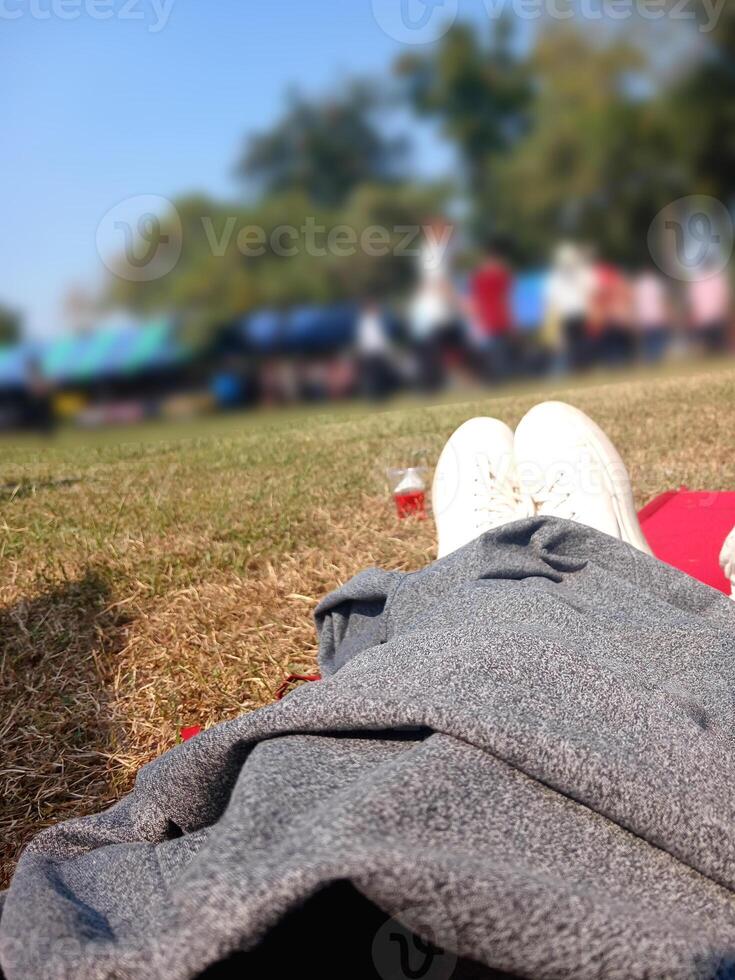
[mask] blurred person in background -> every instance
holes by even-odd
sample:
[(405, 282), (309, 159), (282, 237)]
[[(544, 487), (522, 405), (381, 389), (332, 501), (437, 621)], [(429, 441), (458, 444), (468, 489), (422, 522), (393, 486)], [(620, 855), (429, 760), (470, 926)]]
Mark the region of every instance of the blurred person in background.
[(261, 395), (263, 404), (267, 406), (278, 406), (292, 404), (298, 401), (302, 394), (301, 377), (301, 365), (294, 360), (285, 356), (266, 357), (261, 366), (259, 374)]
[(211, 377), (208, 386), (216, 407), (223, 411), (231, 411), (253, 403), (256, 391), (256, 386), (253, 381), (252, 374), (236, 355), (228, 355), (221, 363)]
[(26, 367), (26, 403), (25, 420), (28, 428), (43, 435), (52, 435), (56, 427), (56, 418), (54, 413), (53, 398), (54, 393), (53, 386), (44, 375), (38, 357), (33, 356), (28, 359)]
[(595, 281), (589, 323), (589, 332), (592, 339), (593, 358), (609, 368), (629, 364), (633, 357), (635, 345), (632, 324), (632, 298), (630, 285), (624, 273), (617, 266), (607, 262), (599, 262), (594, 269)]
[(308, 403), (319, 403), (327, 400), (329, 395), (328, 382), (328, 370), (327, 363), (323, 356), (308, 358), (297, 362), (298, 370), (298, 400)]
[(688, 308), (692, 339), (708, 354), (716, 354), (724, 352), (728, 348), (732, 313), (732, 289), (728, 270), (719, 270), (719, 257), (713, 257), (703, 272), (710, 273), (704, 278), (692, 280), (688, 285)]
[(469, 305), (474, 341), (479, 350), (482, 360), (482, 372), (485, 380), (501, 380), (511, 373), (513, 366), (512, 333), (512, 295), (514, 279), (511, 269), (502, 255), (498, 244), (490, 241), (483, 261), (470, 277), (469, 286)]
[(563, 347), (566, 353), (567, 365), (575, 371), (587, 367), (590, 362), (589, 318), (595, 285), (594, 271), (584, 250), (572, 243), (562, 243), (555, 251), (551, 272), (547, 283), (546, 312), (547, 323), (557, 324)]
[(347, 352), (340, 352), (328, 360), (326, 379), (329, 399), (333, 401), (343, 400), (351, 396), (356, 389), (358, 381), (354, 358)]
[(408, 309), (409, 332), (416, 363), (418, 387), (426, 393), (439, 391), (446, 383), (447, 361), (460, 353), (463, 340), (458, 301), (451, 278), (450, 265), (450, 249), (453, 227), (441, 219), (432, 219), (424, 236), (418, 259), (418, 282)]
[(368, 299), (362, 306), (358, 317), (356, 336), (356, 347), (359, 389), (362, 395), (371, 400), (380, 400), (391, 394), (395, 386), (395, 372), (392, 365), (391, 346), (385, 315), (380, 305), (373, 299)]
[(547, 283), (547, 274), (542, 270), (532, 270), (516, 275), (512, 292), (512, 316), (518, 369), (523, 373), (533, 375), (541, 374), (553, 366), (554, 358), (550, 348), (558, 349), (558, 331), (556, 341), (545, 334), (545, 302)]
[(635, 326), (638, 332), (641, 356), (646, 363), (657, 363), (666, 355), (672, 337), (672, 308), (666, 284), (663, 278), (652, 266), (638, 273), (633, 285), (633, 309)]

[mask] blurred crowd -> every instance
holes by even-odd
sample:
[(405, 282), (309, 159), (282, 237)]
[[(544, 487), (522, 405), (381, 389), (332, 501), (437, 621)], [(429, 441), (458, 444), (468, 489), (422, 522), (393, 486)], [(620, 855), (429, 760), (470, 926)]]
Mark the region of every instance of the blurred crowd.
[(215, 332), (206, 348), (188, 348), (174, 318), (159, 324), (107, 328), (52, 343), (47, 351), (29, 357), (22, 346), (5, 352), (0, 364), (0, 427), (52, 430), (58, 420), (93, 426), (128, 424), (153, 417), (184, 418), (218, 410), (361, 398), (379, 402), (403, 390), (433, 395), (449, 387), (501, 384), (510, 380), (657, 363), (668, 357), (724, 354), (732, 348), (733, 302), (730, 271), (716, 256), (687, 282), (666, 278), (655, 265), (630, 271), (598, 257), (592, 249), (568, 242), (557, 245), (549, 269), (516, 271), (499, 244), (489, 242), (481, 258), (470, 264), (447, 245), (446, 227), (436, 226), (426, 234), (418, 257), (414, 289), (399, 303), (368, 296), (353, 305), (260, 312)]
[(490, 244), (480, 265), (463, 277), (452, 275), (450, 255), (424, 248), (416, 291), (405, 310), (403, 335), (391, 328), (392, 316), (376, 302), (364, 303), (358, 323), (356, 343), (362, 390), (369, 397), (382, 397), (396, 385), (409, 384), (429, 393), (466, 378), (492, 383), (518, 377), (627, 366), (639, 361), (653, 364), (671, 355), (694, 351), (707, 355), (723, 354), (731, 347), (732, 291), (729, 270), (714, 262), (688, 283), (670, 281), (654, 265), (631, 272), (595, 256), (592, 250), (564, 242), (557, 249), (549, 270), (516, 273), (499, 248)]

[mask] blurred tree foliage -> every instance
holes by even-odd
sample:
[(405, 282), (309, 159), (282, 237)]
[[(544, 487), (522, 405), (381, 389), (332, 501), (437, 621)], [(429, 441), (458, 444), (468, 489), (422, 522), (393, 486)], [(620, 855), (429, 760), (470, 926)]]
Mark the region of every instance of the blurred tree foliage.
[[(400, 226), (419, 225), (451, 204), (461, 203), (475, 244), (496, 236), (514, 244), (516, 257), (527, 263), (544, 262), (561, 235), (592, 241), (606, 256), (629, 264), (645, 259), (647, 231), (654, 216), (666, 204), (689, 193), (710, 193), (732, 206), (735, 157), (735, 8), (724, 7), (713, 31), (702, 32), (681, 65), (661, 71), (666, 42), (647, 44), (632, 30), (592, 31), (572, 21), (544, 22), (531, 46), (519, 43), (508, 21), (499, 20), (484, 32), (459, 22), (431, 48), (401, 56), (394, 67), (399, 104), (436, 123), (456, 150), (462, 170), (449, 187), (406, 179), (407, 141), (385, 135), (378, 110), (396, 93), (354, 82), (340, 95), (314, 101), (292, 96), (281, 118), (247, 143), (236, 168), (247, 186), (258, 191), (250, 202), (228, 203), (193, 196), (176, 202), (183, 227), (183, 252), (174, 272), (151, 283), (115, 282), (111, 299), (139, 311), (172, 310), (183, 312), (199, 333), (258, 307), (339, 301), (373, 293), (385, 296), (407, 289), (416, 263), (398, 249)], [(388, 246), (380, 256), (356, 243), (372, 225), (391, 230)], [(286, 253), (274, 245), (285, 221), (298, 232), (295, 240), (286, 234)], [(253, 229), (260, 229), (265, 242), (261, 255), (253, 253)], [(712, 8), (697, 0), (704, 24)], [(309, 239), (306, 227), (327, 229)], [(324, 246), (330, 228), (335, 238)]]
[(397, 75), (404, 80), (406, 96), (416, 110), (441, 122), (443, 131), (457, 146), (467, 177), (465, 185), (475, 238), (496, 237), (512, 244), (519, 260), (542, 262), (561, 234), (596, 242), (610, 257), (632, 261), (639, 259), (646, 246), (646, 231), (658, 210), (690, 187), (685, 154), (679, 151), (678, 116), (669, 112), (666, 98), (651, 95), (647, 58), (642, 47), (622, 35), (602, 35), (595, 44), (590, 35), (566, 21), (547, 24), (529, 52), (521, 51), (508, 24), (500, 20), (484, 39), (465, 25), (456, 26), (428, 53), (404, 56), (396, 64)]
[(677, 154), (686, 161), (696, 191), (714, 196), (732, 208), (735, 203), (734, 185), (735, 165), (735, 4), (725, 3), (713, 23), (713, 7), (698, 0), (696, 4), (702, 26), (708, 30), (702, 36), (707, 40), (704, 53), (692, 72), (686, 74), (667, 95), (667, 106), (678, 136)]
[(240, 176), (253, 183), (262, 194), (268, 196), (298, 190), (320, 206), (331, 207), (343, 205), (353, 190), (365, 183), (393, 183), (402, 175), (408, 143), (402, 138), (390, 138), (383, 133), (374, 116), (381, 107), (381, 97), (376, 87), (354, 82), (343, 95), (321, 101), (305, 99), (296, 94), (292, 95), (283, 117), (268, 131), (255, 135), (247, 141), (237, 169)]
[(499, 192), (496, 219), (503, 231), (517, 243), (522, 255), (531, 260), (542, 261), (561, 234), (595, 243), (609, 258), (624, 262), (637, 262), (645, 255), (647, 231), (658, 210), (687, 191), (687, 173), (676, 150), (676, 138), (668, 116), (657, 101), (644, 97), (646, 62), (639, 48), (618, 37), (596, 47), (577, 30), (562, 26), (542, 34), (527, 63), (536, 91), (529, 128), (504, 157), (498, 169)]
[(464, 172), (464, 181), (475, 206), (475, 217), (484, 230), (489, 230), (499, 197), (495, 177), (496, 166), (510, 153), (528, 130), (533, 112), (532, 75), (526, 62), (515, 54), (512, 24), (502, 18), (483, 35), (469, 25), (458, 25), (446, 34), (440, 43), (427, 53), (407, 54), (398, 60), (395, 67), (408, 103), (421, 115), (439, 119), (444, 134), (458, 149)]
[[(418, 227), (445, 207), (448, 191), (440, 186), (407, 185), (398, 187), (365, 184), (356, 189), (341, 208), (320, 207), (299, 191), (266, 198), (251, 205), (231, 204), (198, 195), (175, 202), (182, 229), (182, 252), (176, 267), (167, 275), (149, 282), (132, 282), (123, 278), (114, 280), (109, 298), (111, 302), (144, 313), (171, 309), (183, 314), (195, 340), (209, 329), (260, 307), (280, 308), (295, 305), (350, 300), (373, 294), (383, 296), (405, 290), (415, 276), (417, 240), (404, 229)], [(161, 233), (173, 234), (172, 214), (161, 216)]]

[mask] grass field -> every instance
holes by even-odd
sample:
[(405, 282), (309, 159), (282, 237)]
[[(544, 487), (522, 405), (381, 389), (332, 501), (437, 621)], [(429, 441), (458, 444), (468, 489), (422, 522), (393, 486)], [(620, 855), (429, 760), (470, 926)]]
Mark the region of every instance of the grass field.
[(714, 489), (735, 488), (735, 369), (694, 367), (661, 376), (644, 376), (613, 383), (518, 392), (429, 407), (408, 403), (377, 414), (355, 408), (210, 419), (185, 428), (150, 426), (114, 436), (63, 434), (53, 443), (0, 444), (0, 832), (4, 873), (9, 875), (21, 844), (47, 823), (102, 807), (129, 788), (139, 765), (176, 743), (181, 724), (211, 725), (269, 702), (286, 672), (313, 667), (316, 650), (310, 615), (318, 598), (367, 564), (412, 569), (432, 559), (432, 522), (396, 521), (385, 481), (385, 469), (423, 456), (433, 461), (453, 428), (471, 414), (494, 414), (513, 424), (541, 397), (562, 397), (592, 414), (609, 432), (629, 465), (639, 505), (662, 490), (683, 484)]

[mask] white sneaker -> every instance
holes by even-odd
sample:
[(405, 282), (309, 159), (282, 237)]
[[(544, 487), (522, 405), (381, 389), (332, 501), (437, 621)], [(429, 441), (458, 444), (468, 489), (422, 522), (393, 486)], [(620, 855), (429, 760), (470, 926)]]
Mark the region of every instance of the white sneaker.
[(725, 576), (729, 581), (731, 585), (731, 598), (735, 601), (735, 528), (733, 528), (728, 535), (723, 544), (719, 558), (719, 562)]
[(522, 489), (533, 498), (538, 514), (556, 516), (584, 524), (627, 542), (647, 554), (652, 553), (638, 523), (629, 476), (620, 455), (602, 429), (578, 409), (560, 402), (548, 402), (532, 408), (518, 425), (515, 436), (516, 465)]
[(446, 443), (436, 467), (432, 491), (432, 502), (438, 537), (438, 558), (443, 557), (458, 549), (487, 531), (509, 522), (532, 516), (534, 512), (532, 501), (521, 494), (514, 463), (514, 437), (511, 429), (500, 421), (489, 418), (473, 418), (459, 427)]

